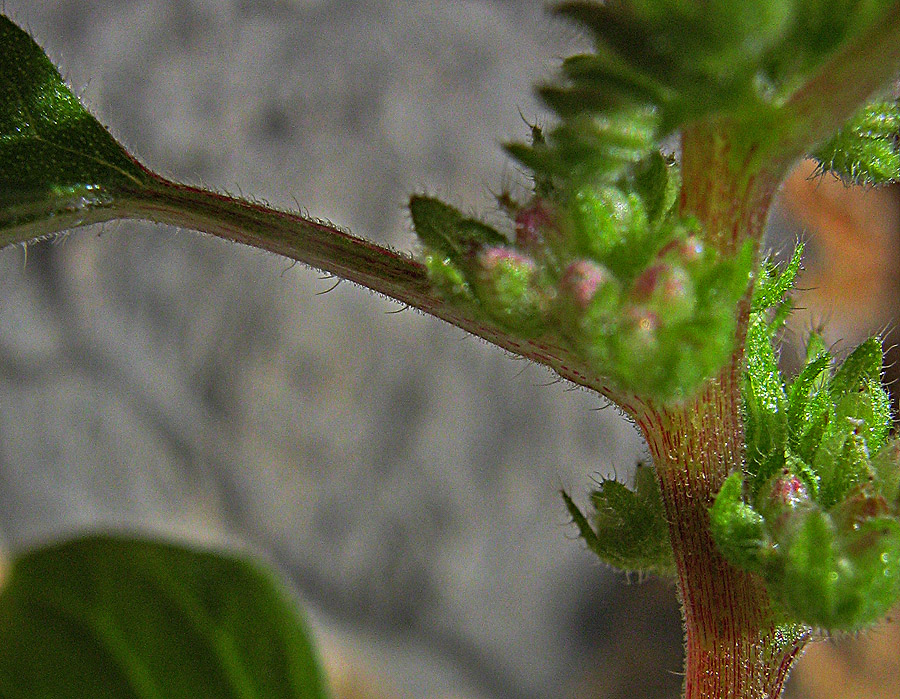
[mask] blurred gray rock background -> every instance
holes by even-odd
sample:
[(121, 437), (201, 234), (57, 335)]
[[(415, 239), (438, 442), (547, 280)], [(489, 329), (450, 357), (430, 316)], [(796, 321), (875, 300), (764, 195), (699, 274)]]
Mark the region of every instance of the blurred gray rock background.
[[(86, 528), (121, 527), (250, 549), (283, 571), (312, 615), (331, 662), (351, 663), (403, 696), (508, 699), (678, 696), (680, 628), (672, 589), (660, 583), (624, 587), (621, 577), (601, 568), (575, 537), (556, 491), (565, 486), (580, 502), (598, 475), (627, 477), (642, 448), (634, 429), (596, 396), (569, 390), (546, 371), (512, 359), (459, 331), (361, 290), (275, 257), (188, 232), (129, 222), (79, 230), (53, 242), (0, 251), (0, 534), (7, 552)], [(529, 88), (582, 39), (546, 17), (542, 2), (519, 0), (448, 1), (182, 0), (105, 1), (5, 0), (3, 11), (34, 34), (92, 111), (150, 167), (175, 178), (309, 212), (375, 241), (408, 250), (413, 243), (404, 206), (411, 192), (437, 193), (464, 209), (499, 217), (491, 194), (506, 186), (523, 193), (527, 184), (498, 148), (502, 140), (526, 137), (525, 121), (544, 118)]]

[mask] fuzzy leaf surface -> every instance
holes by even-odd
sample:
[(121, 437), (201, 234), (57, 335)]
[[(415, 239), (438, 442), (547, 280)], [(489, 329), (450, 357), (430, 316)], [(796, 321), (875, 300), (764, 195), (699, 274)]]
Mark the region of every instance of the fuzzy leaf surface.
[(850, 119), (842, 129), (818, 148), (814, 154), (824, 172), (830, 172), (848, 182), (866, 185), (882, 185), (900, 180), (900, 106), (893, 100), (868, 105)]
[(565, 505), (589, 548), (603, 561), (623, 570), (646, 571), (665, 576), (673, 576), (675, 571), (667, 523), (655, 474), (652, 468), (639, 466), (635, 473), (635, 485), (633, 490), (616, 480), (605, 480), (590, 497), (594, 508), (591, 524), (566, 493), (562, 493)]

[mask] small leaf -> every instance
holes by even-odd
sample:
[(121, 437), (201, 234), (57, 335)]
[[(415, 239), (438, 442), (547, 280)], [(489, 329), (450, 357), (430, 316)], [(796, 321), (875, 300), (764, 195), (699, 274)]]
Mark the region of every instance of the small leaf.
[(646, 571), (668, 576), (675, 574), (666, 518), (654, 469), (639, 465), (635, 473), (635, 489), (631, 490), (616, 480), (605, 480), (598, 489), (592, 493), (591, 500), (594, 506), (593, 527), (566, 493), (562, 493), (565, 504), (587, 545), (601, 560), (620, 569)]
[(761, 268), (760, 277), (754, 290), (751, 312), (757, 313), (781, 304), (785, 296), (791, 289), (801, 267), (804, 244), (797, 244), (791, 259), (784, 269), (780, 270), (776, 265), (768, 262), (764, 263)]
[(484, 245), (503, 245), (508, 241), (497, 231), (480, 221), (466, 217), (456, 209), (434, 198), (425, 196), (415, 196), (410, 199), (409, 207), (416, 234), (426, 246), (456, 261), (464, 255), (476, 251), (472, 248)]
[(654, 151), (637, 166), (635, 174), (635, 186), (644, 203), (651, 225), (657, 226), (672, 209), (677, 199), (681, 189), (680, 169), (658, 151)]
[(873, 337), (860, 344), (844, 361), (830, 382), (829, 389), (833, 400), (837, 401), (841, 397), (849, 393), (860, 390), (870, 382), (880, 383), (883, 358), (881, 341)]
[(757, 569), (759, 562), (760, 552), (766, 541), (762, 516), (743, 500), (741, 474), (733, 473), (725, 481), (715, 499), (710, 511), (710, 531), (717, 546), (723, 555), (733, 564), (751, 570)]
[(818, 414), (817, 406), (812, 402), (816, 395), (823, 374), (827, 374), (832, 358), (827, 352), (818, 356), (807, 364), (790, 386), (789, 392), (788, 425), (792, 436), (801, 434), (805, 425), (809, 423), (813, 416)]
[(787, 440), (787, 399), (767, 325), (760, 317), (751, 320), (746, 340), (747, 354), (747, 365), (744, 384), (744, 405), (748, 466), (748, 471), (752, 476), (754, 490), (783, 466), (785, 444)]
[(117, 194), (140, 189), (152, 176), (124, 150), (98, 121), (86, 111), (63, 81), (58, 71), (31, 37), (7, 18), (0, 14), (0, 246), (8, 230), (40, 222), (54, 216), (69, 216), (76, 220), (92, 209), (112, 206)]
[(15, 561), (0, 596), (0, 695), (7, 697), (52, 697), (56, 699), (91, 697), (158, 698), (324, 699), (328, 696), (305, 623), (301, 619), (295, 604), (267, 572), (247, 560), (156, 542), (108, 536), (89, 536), (26, 553)]
[(506, 146), (507, 152), (535, 172), (539, 178), (551, 180), (564, 190), (599, 183), (612, 184), (632, 167), (650, 154), (656, 146), (658, 131), (658, 116), (651, 108), (630, 106), (611, 110), (600, 115), (587, 116), (582, 108), (578, 114), (563, 122), (549, 133), (546, 140), (528, 145), (512, 143)]

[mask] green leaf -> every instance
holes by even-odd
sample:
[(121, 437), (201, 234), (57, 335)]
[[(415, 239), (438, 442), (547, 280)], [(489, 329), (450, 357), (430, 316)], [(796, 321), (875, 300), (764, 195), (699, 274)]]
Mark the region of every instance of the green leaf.
[(593, 527), (566, 493), (561, 493), (568, 511), (588, 546), (601, 560), (620, 569), (646, 571), (665, 576), (673, 576), (675, 571), (664, 508), (653, 468), (638, 465), (635, 474), (635, 489), (631, 490), (622, 483), (611, 479), (604, 480), (591, 497), (595, 510)]
[(415, 196), (410, 199), (409, 208), (416, 234), (425, 245), (455, 261), (470, 253), (474, 253), (478, 247), (504, 245), (508, 241), (499, 232), (480, 221), (466, 217), (456, 209), (434, 198), (425, 196)]
[[(63, 81), (59, 72), (31, 37), (7, 18), (0, 14), (0, 246), (18, 228), (57, 216), (80, 222), (93, 209), (111, 207), (117, 195), (141, 188), (151, 177), (82, 106)], [(36, 229), (35, 235), (65, 227), (55, 225)]]
[(819, 160), (822, 172), (830, 172), (849, 182), (868, 185), (886, 184), (900, 179), (900, 149), (897, 142), (900, 137), (900, 105), (893, 101), (869, 104), (850, 119), (845, 126), (814, 153), (814, 157)]
[(268, 573), (249, 560), (157, 542), (109, 536), (88, 536), (29, 552), (14, 561), (7, 582), (0, 595), (0, 696), (72, 698), (93, 697), (140, 699), (162, 698), (321, 699), (328, 697), (307, 630), (294, 603)]

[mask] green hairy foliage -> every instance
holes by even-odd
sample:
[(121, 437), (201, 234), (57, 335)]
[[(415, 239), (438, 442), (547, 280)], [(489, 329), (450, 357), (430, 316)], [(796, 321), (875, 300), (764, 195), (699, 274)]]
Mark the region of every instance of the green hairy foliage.
[(659, 489), (653, 468), (639, 464), (635, 471), (633, 491), (622, 483), (612, 479), (603, 480), (598, 489), (591, 493), (592, 512), (590, 521), (575, 504), (569, 495), (561, 492), (567, 509), (588, 547), (604, 562), (623, 570), (649, 572), (665, 576), (673, 576), (675, 572), (667, 524)]
[(895, 101), (887, 101), (867, 106), (859, 112), (836, 134), (813, 153), (823, 172), (829, 172), (851, 183), (867, 185), (877, 185), (896, 181), (900, 176), (900, 105)]
[(554, 11), (585, 27), (595, 42), (595, 52), (571, 57), (562, 64), (563, 82), (542, 87), (539, 93), (551, 107), (564, 116), (582, 115), (587, 111), (603, 112), (625, 105), (652, 105), (657, 108), (663, 133), (714, 112), (751, 120), (775, 113), (800, 79), (891, 4), (886, 0), (852, 0), (832, 2), (817, 0), (723, 0), (715, 2), (686, 2), (682, 0), (612, 0), (608, 2), (563, 2)]
[(875, 337), (863, 343), (838, 364), (817, 335), (809, 337), (805, 367), (789, 382), (780, 375), (773, 341), (791, 303), (785, 297), (799, 268), (800, 249), (782, 272), (767, 262), (759, 275), (747, 339), (747, 366), (744, 381), (746, 460), (744, 473), (733, 473), (721, 489), (710, 512), (712, 533), (721, 551), (733, 564), (762, 575), (774, 601), (790, 620), (832, 630), (855, 630), (879, 620), (900, 597), (900, 444), (891, 434), (892, 417), (889, 397), (881, 383), (882, 347)]

